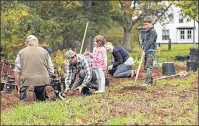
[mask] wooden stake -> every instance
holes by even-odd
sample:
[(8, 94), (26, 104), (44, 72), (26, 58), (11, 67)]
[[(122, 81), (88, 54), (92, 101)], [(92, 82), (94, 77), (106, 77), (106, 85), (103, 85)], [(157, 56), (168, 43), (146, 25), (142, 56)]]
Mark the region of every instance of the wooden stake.
[(142, 62), (144, 55), (142, 54), (141, 58), (138, 69), (136, 75), (135, 80), (136, 82), (139, 74), (139, 73)]
[(82, 52), (84, 43), (87, 31), (88, 25), (89, 22), (87, 22), (84, 34), (81, 47), (80, 51), (80, 55)]

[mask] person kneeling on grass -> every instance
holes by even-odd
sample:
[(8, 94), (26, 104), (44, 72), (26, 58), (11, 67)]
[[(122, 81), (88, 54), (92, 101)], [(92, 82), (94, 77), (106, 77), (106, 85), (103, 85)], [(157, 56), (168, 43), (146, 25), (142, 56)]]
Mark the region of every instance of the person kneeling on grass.
[(114, 61), (113, 64), (108, 66), (108, 73), (112, 75), (115, 78), (130, 77), (134, 77), (136, 72), (137, 71), (132, 70), (132, 68), (134, 64), (133, 58), (132, 58), (126, 50), (122, 47), (117, 45), (115, 46), (111, 45), (113, 44), (109, 42), (107, 42), (104, 46), (108, 52), (112, 53), (113, 57), (114, 57)]
[(66, 87), (64, 92), (66, 95), (68, 91), (71, 90), (79, 90), (80, 93), (82, 93), (82, 89), (85, 87), (89, 87), (88, 88), (97, 90), (98, 86), (97, 79), (96, 75), (92, 67), (92, 63), (90, 57), (82, 55), (83, 54), (75, 54), (77, 53), (71, 50), (68, 50), (65, 55), (66, 59), (66, 70), (65, 87)]
[(29, 35), (27, 38), (25, 43), (27, 47), (19, 51), (15, 63), (14, 74), (20, 100), (26, 101), (47, 100), (54, 100), (56, 99), (56, 95), (52, 86), (50, 86), (50, 76), (54, 75), (54, 70), (52, 62), (50, 57), (47, 51), (41, 47), (39, 47), (38, 40), (34, 35)]

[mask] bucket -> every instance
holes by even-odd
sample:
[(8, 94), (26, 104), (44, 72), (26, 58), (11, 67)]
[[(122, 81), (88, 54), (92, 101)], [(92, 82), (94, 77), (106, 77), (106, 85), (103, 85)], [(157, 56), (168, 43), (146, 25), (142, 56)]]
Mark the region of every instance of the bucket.
[(198, 55), (199, 53), (199, 49), (197, 48), (190, 48), (190, 55)]
[(187, 63), (186, 69), (188, 72), (191, 71), (196, 72), (199, 66), (199, 63), (197, 62), (188, 60)]
[(199, 57), (196, 55), (190, 55), (189, 61), (190, 59), (190, 61), (199, 62)]
[(162, 72), (163, 76), (167, 75), (165, 76), (174, 75), (176, 74), (175, 69), (174, 63), (172, 62), (166, 62), (162, 63)]
[(86, 86), (82, 88), (81, 93), (86, 96), (89, 95), (93, 94), (92, 93), (91, 90), (87, 87)]
[(185, 61), (189, 59), (189, 55), (178, 55), (180, 56), (175, 56), (175, 60), (180, 61)]
[(108, 87), (110, 86), (110, 82), (108, 78), (105, 78), (105, 86)]
[(5, 83), (1, 83), (0, 86), (0, 91), (3, 91)]
[(8, 82), (5, 86), (6, 94), (11, 94), (11, 92), (15, 89), (16, 85), (10, 84)]

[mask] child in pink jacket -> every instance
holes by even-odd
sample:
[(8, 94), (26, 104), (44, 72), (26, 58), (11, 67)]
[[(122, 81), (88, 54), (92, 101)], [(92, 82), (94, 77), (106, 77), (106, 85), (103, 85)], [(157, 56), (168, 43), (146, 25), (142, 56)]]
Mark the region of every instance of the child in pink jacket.
[(98, 82), (99, 88), (98, 86), (98, 91), (95, 92), (98, 93), (105, 92), (105, 79), (104, 72), (107, 68), (107, 54), (106, 49), (102, 46), (104, 45), (106, 41), (104, 37), (101, 35), (97, 35), (94, 39), (94, 44), (93, 53), (87, 52), (84, 53), (84, 55), (86, 55), (90, 57), (91, 57), (92, 61), (92, 66), (96, 74)]

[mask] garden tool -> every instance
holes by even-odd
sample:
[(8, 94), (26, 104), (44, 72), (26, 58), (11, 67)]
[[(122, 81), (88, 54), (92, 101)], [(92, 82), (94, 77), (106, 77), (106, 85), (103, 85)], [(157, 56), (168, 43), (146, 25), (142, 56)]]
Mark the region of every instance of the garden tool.
[(182, 77), (180, 78), (185, 77), (188, 75), (188, 72), (179, 72), (178, 74), (167, 76), (163, 76), (159, 78), (155, 79), (154, 80), (154, 81), (164, 79), (175, 77)]
[(80, 51), (80, 55), (82, 52), (84, 43), (87, 31), (88, 25), (89, 22), (87, 22), (84, 34), (81, 47)]
[(141, 57), (141, 58), (138, 69), (137, 68), (136, 78), (135, 76), (135, 81), (137, 81), (137, 80), (141, 66), (144, 56), (143, 53)]

